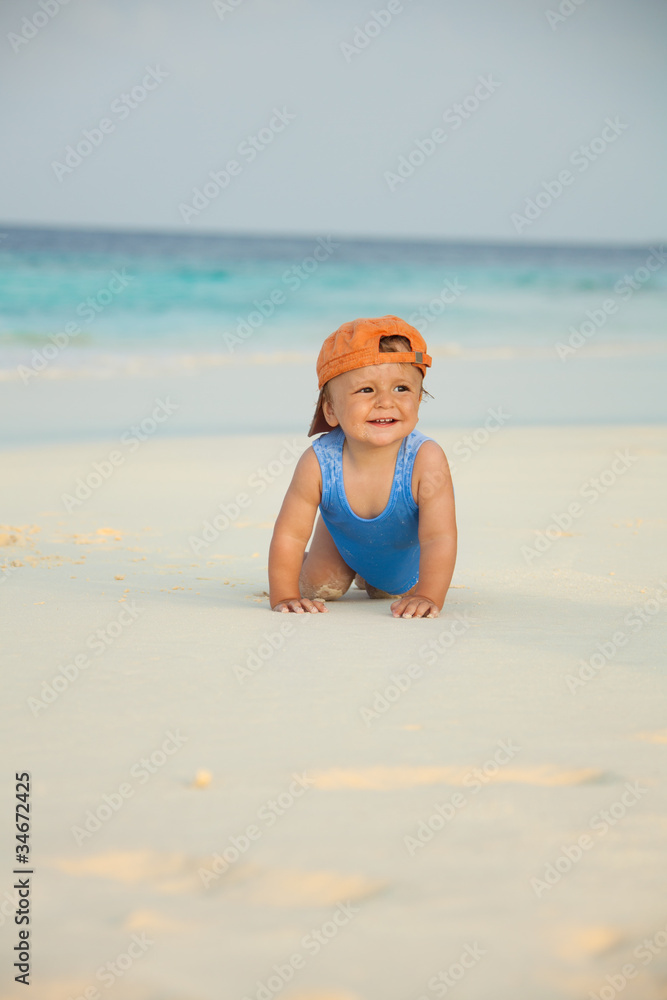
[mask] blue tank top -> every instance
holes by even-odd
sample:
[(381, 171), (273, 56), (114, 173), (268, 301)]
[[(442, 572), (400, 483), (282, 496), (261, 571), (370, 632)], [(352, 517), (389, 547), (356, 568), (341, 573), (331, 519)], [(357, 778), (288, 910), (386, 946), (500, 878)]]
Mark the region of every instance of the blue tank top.
[(342, 455), (345, 436), (341, 428), (337, 427), (312, 442), (320, 466), (322, 478), (322, 497), (319, 510), (337, 548), (346, 563), (368, 583), (391, 594), (402, 594), (414, 586), (418, 578), (420, 550), (418, 538), (418, 507), (413, 498), (411, 488), (412, 472), (417, 451), (423, 442), (431, 439), (416, 430), (403, 439), (397, 456), (390, 496), (384, 511), (376, 517), (368, 519), (360, 517), (352, 511), (345, 493), (342, 464)]

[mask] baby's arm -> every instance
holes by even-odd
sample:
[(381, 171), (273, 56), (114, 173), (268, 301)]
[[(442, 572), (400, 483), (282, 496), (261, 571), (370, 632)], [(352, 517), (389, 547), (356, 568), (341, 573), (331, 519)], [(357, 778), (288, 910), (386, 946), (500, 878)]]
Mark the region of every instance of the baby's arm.
[(324, 602), (300, 597), (299, 580), (305, 549), (311, 534), (321, 496), (321, 474), (318, 459), (311, 446), (299, 460), (276, 522), (269, 552), (269, 571), (270, 603), (272, 610), (280, 612), (327, 612)]
[(419, 508), (419, 529), (420, 556), (419, 575), (415, 593), (394, 602), (391, 606), (392, 616), (397, 617), (436, 617), (443, 606), (453, 573), (456, 558), (457, 538), (454, 497), (451, 475), (444, 451), (435, 441), (425, 441), (417, 453), (414, 470), (417, 481), (417, 501)]

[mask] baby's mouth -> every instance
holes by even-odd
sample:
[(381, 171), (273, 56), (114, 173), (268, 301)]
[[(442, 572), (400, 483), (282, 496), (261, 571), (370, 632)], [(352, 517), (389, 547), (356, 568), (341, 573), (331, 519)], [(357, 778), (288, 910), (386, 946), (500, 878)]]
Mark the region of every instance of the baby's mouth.
[(376, 418), (367, 422), (374, 423), (372, 424), (379, 426), (385, 426), (390, 425), (398, 421), (394, 418)]

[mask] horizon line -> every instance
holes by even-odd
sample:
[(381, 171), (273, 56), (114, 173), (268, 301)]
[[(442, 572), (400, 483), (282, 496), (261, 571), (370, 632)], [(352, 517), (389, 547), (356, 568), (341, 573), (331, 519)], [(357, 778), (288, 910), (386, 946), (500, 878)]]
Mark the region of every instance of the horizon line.
[[(93, 224), (89, 225), (64, 223), (0, 222), (0, 231), (66, 232), (88, 235), (93, 234), (159, 237), (166, 236), (190, 239), (240, 239), (308, 241), (322, 236), (322, 232), (266, 232), (247, 230), (190, 230), (162, 228), (130, 228)], [(349, 243), (369, 243), (373, 244), (394, 243), (420, 245), (459, 245), (497, 247), (517, 249), (588, 249), (595, 250), (646, 249), (665, 242), (665, 238), (657, 238), (644, 242), (637, 241), (625, 243), (616, 241), (594, 242), (578, 241), (574, 242), (560, 241), (507, 240), (449, 236), (445, 237), (420, 236), (343, 234), (327, 232), (327, 236)]]

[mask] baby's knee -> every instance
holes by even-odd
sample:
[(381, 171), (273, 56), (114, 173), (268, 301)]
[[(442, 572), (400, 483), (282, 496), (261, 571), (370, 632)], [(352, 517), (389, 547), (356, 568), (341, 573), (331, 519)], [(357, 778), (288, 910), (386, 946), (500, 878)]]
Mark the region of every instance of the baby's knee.
[(331, 578), (316, 583), (306, 578), (302, 577), (300, 581), (300, 591), (302, 596), (314, 600), (336, 600), (345, 594), (349, 588), (351, 581)]
[(326, 583), (312, 589), (312, 593), (304, 596), (308, 596), (312, 599), (326, 600), (335, 600), (343, 596), (347, 588), (343, 588), (334, 584)]

